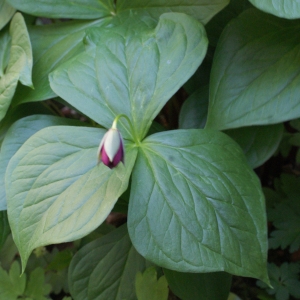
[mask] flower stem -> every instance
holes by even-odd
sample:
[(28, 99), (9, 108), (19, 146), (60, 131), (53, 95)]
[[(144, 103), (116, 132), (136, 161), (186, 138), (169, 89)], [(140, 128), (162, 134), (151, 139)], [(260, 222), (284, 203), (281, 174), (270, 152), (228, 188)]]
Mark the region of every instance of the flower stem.
[(133, 134), (135, 132), (134, 129), (134, 128), (131, 121), (126, 115), (122, 114), (119, 115), (117, 115), (113, 122), (112, 127), (112, 129), (117, 129), (117, 124), (120, 118), (123, 118), (121, 117), (125, 118), (130, 126), (130, 128)]

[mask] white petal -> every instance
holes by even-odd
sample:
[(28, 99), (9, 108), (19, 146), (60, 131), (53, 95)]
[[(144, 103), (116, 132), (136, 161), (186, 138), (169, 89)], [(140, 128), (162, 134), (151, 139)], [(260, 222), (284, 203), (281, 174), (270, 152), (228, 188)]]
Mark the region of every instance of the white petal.
[(109, 130), (106, 134), (105, 140), (104, 141), (103, 146), (108, 157), (109, 157), (110, 161), (113, 161), (114, 156), (115, 156), (119, 149), (121, 144), (120, 136), (118, 130), (116, 129), (109, 129)]

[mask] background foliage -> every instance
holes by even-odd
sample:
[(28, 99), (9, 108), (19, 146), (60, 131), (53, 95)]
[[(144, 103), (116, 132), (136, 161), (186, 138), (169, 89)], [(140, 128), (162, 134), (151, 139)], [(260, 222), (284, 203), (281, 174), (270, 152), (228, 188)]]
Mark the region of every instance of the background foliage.
[[(299, 89), (300, 1), (191, 0), (183, 1), (106, 0), (42, 1), (0, 0), (0, 274), (0, 297), (7, 299), (140, 299), (239, 299), (231, 290), (244, 299), (287, 299), (300, 298), (299, 281), (300, 210), (298, 181), (300, 113)], [(97, 161), (97, 147), (116, 116), (125, 114), (130, 120), (120, 119), (118, 127), (125, 140), (125, 161), (112, 170)]]

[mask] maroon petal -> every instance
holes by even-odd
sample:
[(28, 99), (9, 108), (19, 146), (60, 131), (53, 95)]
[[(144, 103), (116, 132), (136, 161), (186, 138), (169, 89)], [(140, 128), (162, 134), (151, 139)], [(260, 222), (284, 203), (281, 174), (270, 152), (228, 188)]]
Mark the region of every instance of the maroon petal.
[(100, 158), (103, 163), (104, 164), (109, 167), (111, 168), (110, 165), (112, 164), (109, 159), (109, 158), (106, 153), (104, 147), (102, 147), (102, 149), (100, 151)]
[(124, 149), (122, 143), (121, 143), (117, 153), (116, 154), (113, 160), (113, 167), (117, 166), (121, 160), (123, 163), (124, 153)]

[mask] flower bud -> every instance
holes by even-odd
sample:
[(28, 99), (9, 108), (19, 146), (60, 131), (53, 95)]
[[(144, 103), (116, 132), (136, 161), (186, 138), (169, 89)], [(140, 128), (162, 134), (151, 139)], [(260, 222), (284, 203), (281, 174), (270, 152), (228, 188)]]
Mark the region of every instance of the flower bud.
[(124, 144), (123, 139), (119, 131), (115, 128), (110, 128), (103, 137), (100, 143), (98, 150), (98, 162), (102, 161), (103, 163), (111, 169), (117, 166), (121, 160), (124, 164)]

